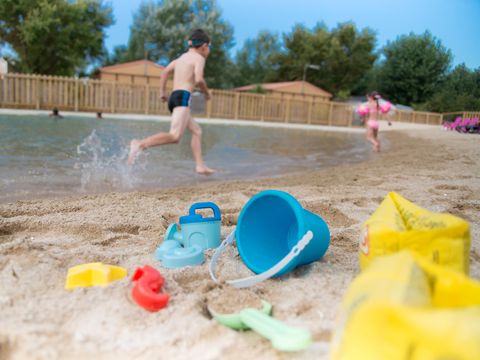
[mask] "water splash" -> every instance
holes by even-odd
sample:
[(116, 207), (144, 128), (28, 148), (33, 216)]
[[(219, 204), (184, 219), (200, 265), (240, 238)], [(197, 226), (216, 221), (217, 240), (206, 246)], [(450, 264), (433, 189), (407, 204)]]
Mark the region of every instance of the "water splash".
[(127, 165), (126, 160), (128, 153), (128, 147), (121, 143), (121, 141), (110, 133), (108, 138), (103, 138), (97, 134), (95, 129), (84, 139), (81, 144), (77, 146), (77, 161), (74, 168), (81, 170), (81, 191), (97, 191), (120, 190), (133, 189), (139, 180), (131, 166)]

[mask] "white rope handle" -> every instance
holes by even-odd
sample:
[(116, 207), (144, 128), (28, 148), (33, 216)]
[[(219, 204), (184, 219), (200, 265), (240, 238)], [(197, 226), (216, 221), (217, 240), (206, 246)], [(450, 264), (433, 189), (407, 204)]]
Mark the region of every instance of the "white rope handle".
[[(279, 272), (307, 246), (313, 237), (313, 232), (308, 230), (302, 238), (291, 250), (284, 258), (268, 270), (260, 274), (247, 277), (241, 279), (225, 281), (226, 283), (236, 288), (243, 288), (252, 286), (273, 276)], [(217, 283), (219, 282), (215, 275), (216, 264), (219, 258), (227, 246), (231, 245), (235, 239), (235, 229), (229, 235), (216, 250), (212, 258), (209, 267), (210, 277)]]

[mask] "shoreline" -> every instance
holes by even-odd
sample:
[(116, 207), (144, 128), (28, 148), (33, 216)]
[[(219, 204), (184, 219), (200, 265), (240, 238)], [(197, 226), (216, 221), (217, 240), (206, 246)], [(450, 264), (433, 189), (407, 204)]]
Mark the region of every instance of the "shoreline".
[[(395, 191), (418, 205), (435, 212), (447, 212), (465, 219), (471, 224), (470, 276), (480, 281), (480, 182), (478, 149), (480, 136), (447, 132), (431, 126), (426, 130), (387, 132), (390, 149), (360, 163), (342, 165), (274, 178), (225, 181), (144, 192), (116, 193), (23, 201), (0, 205), (0, 294), (0, 315), (3, 325), (0, 329), (0, 349), (15, 360), (33, 353), (40, 359), (83, 358), (94, 356), (98, 359), (161, 358), (187, 359), (199, 353), (201, 359), (228, 359), (251, 358), (274, 359), (326, 359), (340, 301), (348, 286), (358, 272), (358, 242), (361, 224), (369, 217), (389, 191)], [(274, 316), (292, 326), (308, 328), (312, 333), (314, 342), (305, 352), (285, 354), (274, 351), (269, 343), (252, 332), (235, 332), (219, 325), (206, 314), (207, 293), (218, 287), (211, 280), (207, 270), (212, 251), (207, 252), (205, 264), (197, 267), (173, 270), (162, 268), (152, 255), (162, 239), (167, 226), (186, 213), (193, 202), (214, 201), (222, 210), (222, 239), (234, 228), (242, 207), (254, 194), (267, 189), (278, 189), (291, 193), (306, 209), (325, 218), (331, 233), (331, 244), (324, 258), (277, 279), (265, 281), (250, 290), (273, 304)], [(69, 292), (63, 289), (67, 268), (94, 260), (125, 267), (131, 276), (136, 267), (150, 264), (158, 268), (166, 280), (165, 289), (172, 297), (166, 309), (154, 314), (143, 311), (128, 299), (129, 279), (125, 278), (104, 288), (79, 289)], [(217, 267), (217, 273), (228, 280), (249, 274), (233, 247), (227, 251)]]
[[(217, 118), (204, 118), (194, 117), (201, 124), (231, 125), (244, 126), (254, 126), (293, 129), (323, 131), (355, 133), (361, 133), (365, 132), (365, 128), (356, 126), (350, 127), (345, 127), (322, 125), (312, 125), (288, 123), (264, 121), (244, 120), (240, 120)], [(110, 113), (102, 113), (105, 119), (129, 120), (163, 122), (169, 122), (172, 118), (168, 115), (152, 115), (132, 114)], [(379, 121), (382, 132), (388, 131), (409, 130), (420, 130), (433, 129), (438, 127), (438, 125), (432, 125), (401, 122), (394, 122), (394, 126), (388, 126), (388, 121), (384, 120), (377, 120)], [(0, 115), (48, 115), (52, 111), (44, 110), (32, 110), (16, 109), (0, 108)], [(61, 116), (71, 116), (78, 117), (95, 118), (95, 113), (91, 112), (77, 112), (63, 111)]]

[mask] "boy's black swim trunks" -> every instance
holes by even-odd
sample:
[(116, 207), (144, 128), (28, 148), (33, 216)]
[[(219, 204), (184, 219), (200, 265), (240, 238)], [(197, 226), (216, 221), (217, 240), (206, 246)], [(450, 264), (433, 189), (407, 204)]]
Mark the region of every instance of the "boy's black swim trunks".
[(171, 93), (171, 94), (168, 101), (168, 107), (170, 112), (172, 113), (174, 108), (177, 107), (188, 107), (190, 106), (191, 96), (190, 92), (185, 90), (176, 90)]

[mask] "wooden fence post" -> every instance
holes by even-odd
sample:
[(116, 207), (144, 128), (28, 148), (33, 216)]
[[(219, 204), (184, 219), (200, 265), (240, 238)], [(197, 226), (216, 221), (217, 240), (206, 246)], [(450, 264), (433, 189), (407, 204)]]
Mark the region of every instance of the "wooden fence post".
[(4, 95), (4, 82), (5, 76), (6, 75), (2, 74), (0, 76), (0, 108), (4, 106), (3, 105), (4, 99), (3, 101)]
[(18, 77), (14, 77), (13, 88), (14, 86), (13, 96), (14, 94), (14, 104), (17, 105), (17, 101), (19, 105), (20, 104), (19, 97), (19, 84)]
[(348, 119), (349, 119), (348, 122), (348, 127), (352, 127), (353, 116), (353, 112), (351, 108), (349, 108), (347, 109)]
[(238, 91), (235, 95), (234, 119), (238, 119), (239, 112), (240, 98), (240, 94)]
[(0, 105), (1, 107), (5, 106), (3, 105), (5, 101), (7, 89), (6, 90), (7, 77), (6, 73), (4, 76), (2, 73), (0, 81)]
[(115, 113), (116, 94), (116, 82), (112, 82), (111, 91), (111, 113)]
[(99, 102), (100, 100), (100, 95), (98, 90), (99, 88), (92, 80), (91, 87), (91, 92), (93, 100), (92, 102), (94, 110), (97, 111)]
[(290, 112), (290, 98), (288, 98), (286, 102), (285, 109), (286, 107), (285, 114), (285, 122), (287, 123), (289, 122)]
[(266, 99), (266, 95), (263, 95), (262, 102), (262, 111), (260, 120), (263, 121), (264, 121), (265, 117), (265, 107)]
[(150, 88), (148, 82), (145, 86), (145, 114), (149, 114), (150, 96)]
[(308, 111), (307, 116), (307, 123), (310, 124), (311, 124), (311, 120), (313, 104), (313, 97), (311, 97), (309, 103)]
[(40, 92), (41, 94), (40, 87), (40, 81), (39, 76), (36, 76), (36, 109), (39, 110), (40, 108), (40, 96), (41, 98)]
[(79, 78), (75, 79), (74, 100), (74, 111), (77, 112), (78, 112), (79, 108)]
[(206, 114), (207, 118), (211, 118), (212, 110), (212, 104), (214, 95), (214, 91), (212, 89), (210, 92), (211, 96), (210, 100), (207, 100), (206, 105), (207, 109), (207, 113)]
[(333, 103), (331, 101), (329, 105), (328, 118), (328, 125), (331, 126), (332, 124), (333, 107)]
[(46, 80), (47, 82), (47, 101), (48, 107), (51, 107), (53, 102), (52, 82), (52, 80), (51, 75), (48, 75)]

